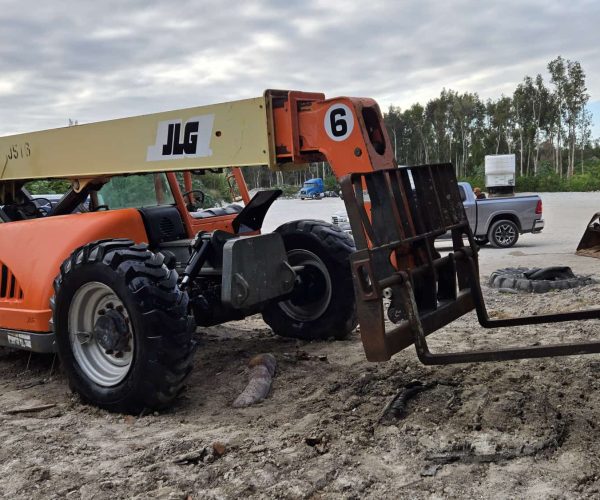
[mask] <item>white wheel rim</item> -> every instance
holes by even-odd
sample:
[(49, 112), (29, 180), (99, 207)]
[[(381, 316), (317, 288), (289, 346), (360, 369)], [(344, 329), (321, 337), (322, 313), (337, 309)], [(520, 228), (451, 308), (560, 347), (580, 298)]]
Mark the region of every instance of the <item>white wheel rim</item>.
[[(96, 384), (105, 387), (113, 387), (123, 381), (127, 375), (132, 365), (134, 352), (133, 330), (127, 310), (115, 292), (108, 285), (98, 282), (89, 282), (78, 289), (73, 296), (69, 309), (68, 318), (69, 341), (76, 361), (85, 375)], [(107, 353), (103, 347), (97, 342), (93, 333), (96, 322), (104, 310), (116, 308), (124, 317), (129, 329), (129, 335), (128, 350), (117, 354)]]

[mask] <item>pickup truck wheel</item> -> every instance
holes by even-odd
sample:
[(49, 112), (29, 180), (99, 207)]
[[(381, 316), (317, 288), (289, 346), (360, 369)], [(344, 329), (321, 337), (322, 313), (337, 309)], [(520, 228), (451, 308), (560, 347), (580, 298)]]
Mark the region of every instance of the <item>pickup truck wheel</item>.
[(349, 256), (355, 249), (353, 240), (339, 228), (326, 222), (314, 220), (304, 220), (287, 223), (275, 230), (282, 235), (290, 265), (298, 266), (296, 286), (288, 299), (267, 305), (263, 311), (263, 318), (277, 335), (308, 340), (326, 339), (332, 337), (339, 340), (346, 338), (356, 326), (355, 301), (349, 260)]
[(154, 410), (168, 406), (180, 392), (191, 370), (193, 349), (191, 322), (188, 316), (188, 296), (177, 287), (177, 271), (167, 268), (163, 254), (150, 252), (145, 244), (135, 245), (131, 240), (117, 239), (91, 243), (75, 250), (62, 265), (59, 275), (54, 282), (55, 294), (51, 301), (53, 312), (53, 322), (60, 359), (72, 389), (80, 394), (83, 400), (110, 411), (138, 414), (145, 409)]
[(513, 221), (507, 220), (498, 220), (491, 225), (488, 234), (488, 239), (494, 247), (503, 248), (508, 248), (513, 246), (518, 241), (519, 235), (518, 227)]

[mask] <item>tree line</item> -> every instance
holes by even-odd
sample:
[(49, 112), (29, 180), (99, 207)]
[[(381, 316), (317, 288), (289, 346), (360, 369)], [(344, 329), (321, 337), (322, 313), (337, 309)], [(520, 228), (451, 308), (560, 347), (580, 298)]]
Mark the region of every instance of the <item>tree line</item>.
[(525, 76), (522, 82), (517, 85), (512, 95), (484, 101), (476, 93), (468, 92), (461, 93), (447, 89), (442, 90), (439, 96), (424, 104), (416, 103), (404, 110), (392, 105), (384, 115), (385, 121), (398, 163), (410, 165), (426, 163), (453, 162), (458, 177), (473, 176), (480, 172), (484, 163), (484, 156), (490, 154), (516, 154), (517, 174), (521, 176), (534, 176), (549, 170), (560, 177), (572, 177), (583, 164), (584, 152), (598, 147), (591, 140), (591, 114), (586, 108), (589, 98), (585, 81), (585, 73), (580, 63), (559, 57), (547, 63), (548, 75)]
[[(457, 178), (483, 184), (484, 156), (494, 154), (515, 154), (519, 190), (577, 190), (600, 189), (600, 141), (591, 137), (592, 115), (586, 107), (590, 97), (587, 91), (584, 70), (581, 63), (558, 56), (546, 65), (547, 74), (526, 75), (510, 95), (484, 100), (475, 92), (459, 92), (444, 88), (438, 97), (429, 100), (426, 104), (416, 103), (404, 110), (392, 104), (384, 115), (384, 120), (398, 164), (407, 165), (450, 162), (455, 166)], [(333, 173), (326, 163), (317, 163), (306, 169), (281, 173), (254, 167), (244, 169), (250, 188), (284, 186), (300, 186), (305, 180), (315, 177), (323, 177), (331, 190), (335, 184)]]

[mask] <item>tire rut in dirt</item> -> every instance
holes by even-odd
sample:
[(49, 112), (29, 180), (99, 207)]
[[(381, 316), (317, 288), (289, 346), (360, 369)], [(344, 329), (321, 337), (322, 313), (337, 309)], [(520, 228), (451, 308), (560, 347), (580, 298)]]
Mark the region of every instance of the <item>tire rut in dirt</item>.
[[(379, 425), (398, 425), (407, 420), (407, 426), (418, 429), (414, 439), (414, 444), (425, 451), (425, 460), (439, 464), (459, 462), (470, 463), (502, 462), (546, 452), (551, 453), (562, 446), (568, 429), (559, 407), (555, 406), (546, 393), (534, 391), (527, 387), (510, 388), (501, 383), (472, 385), (459, 379), (449, 380), (438, 380), (412, 381), (400, 390), (387, 406), (380, 420)], [(440, 427), (455, 429), (451, 434), (439, 431)]]

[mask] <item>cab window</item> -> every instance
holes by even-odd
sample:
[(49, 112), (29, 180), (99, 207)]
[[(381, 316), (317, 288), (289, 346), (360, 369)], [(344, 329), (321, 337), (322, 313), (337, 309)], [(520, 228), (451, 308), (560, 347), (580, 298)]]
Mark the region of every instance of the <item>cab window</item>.
[(152, 206), (167, 205), (174, 205), (175, 201), (164, 173), (159, 173), (155, 174), (148, 174), (121, 176), (112, 177), (101, 189), (98, 194), (98, 205), (106, 205), (108, 209), (130, 208), (140, 208)]
[(190, 212), (195, 212), (199, 210), (214, 208), (222, 208), (230, 205), (234, 202), (238, 203), (241, 202), (241, 196), (235, 179), (230, 174), (229, 169), (221, 169), (208, 171), (204, 170), (196, 170), (191, 172), (192, 188), (191, 197), (185, 191), (183, 178), (183, 174), (177, 174), (178, 181), (186, 203)]

